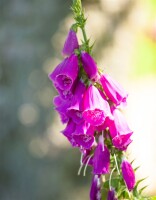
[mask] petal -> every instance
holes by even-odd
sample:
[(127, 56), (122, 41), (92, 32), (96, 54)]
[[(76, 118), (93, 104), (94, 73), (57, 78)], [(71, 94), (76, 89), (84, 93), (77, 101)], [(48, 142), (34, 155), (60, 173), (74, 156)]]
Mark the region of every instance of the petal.
[(93, 136), (85, 134), (82, 134), (76, 135), (74, 133), (73, 138), (79, 146), (81, 146), (86, 149), (91, 149), (91, 148), (93, 145), (95, 140)]
[(76, 32), (74, 30), (70, 29), (70, 30), (67, 37), (65, 42), (64, 45), (62, 52), (63, 55), (66, 56), (70, 56), (74, 51), (74, 50), (79, 48), (78, 40), (77, 39)]
[(74, 133), (76, 126), (76, 124), (71, 120), (69, 120), (68, 124), (67, 124), (65, 129), (62, 131), (61, 131), (66, 137), (71, 138), (72, 138), (72, 134)]
[(113, 145), (120, 150), (126, 150), (128, 146), (132, 141), (130, 138), (130, 137), (133, 133), (133, 132), (129, 127), (124, 117), (121, 112), (118, 109), (114, 109), (113, 107), (112, 113), (114, 117), (114, 121), (110, 121), (108, 122), (109, 126), (110, 134), (112, 138)]
[(132, 141), (130, 138), (130, 137), (132, 134), (131, 132), (130, 134), (122, 135), (117, 136), (112, 139), (113, 145), (120, 150), (124, 151), (125, 150), (126, 150), (128, 146)]

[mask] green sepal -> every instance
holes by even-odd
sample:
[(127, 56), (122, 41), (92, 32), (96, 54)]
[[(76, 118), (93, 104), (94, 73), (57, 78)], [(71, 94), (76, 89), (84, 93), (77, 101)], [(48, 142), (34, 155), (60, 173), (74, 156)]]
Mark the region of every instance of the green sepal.
[(138, 167), (134, 168), (135, 173), (140, 167), (139, 165)]
[(142, 193), (148, 186), (149, 185), (145, 186), (139, 190), (139, 194), (143, 194)]
[(72, 25), (70, 29), (77, 33), (78, 27), (77, 23), (76, 23)]
[(135, 186), (136, 189), (140, 183), (147, 179), (147, 177), (144, 178), (139, 180), (138, 180)]

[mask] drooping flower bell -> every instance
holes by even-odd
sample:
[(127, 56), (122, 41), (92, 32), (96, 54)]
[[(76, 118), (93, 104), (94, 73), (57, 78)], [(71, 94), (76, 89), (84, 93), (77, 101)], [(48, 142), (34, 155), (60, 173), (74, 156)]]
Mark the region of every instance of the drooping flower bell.
[(93, 175), (92, 182), (90, 190), (90, 200), (101, 200), (100, 184), (100, 176), (98, 175)]
[(135, 185), (135, 174), (133, 169), (130, 163), (125, 159), (124, 159), (121, 164), (122, 175), (125, 182), (129, 191), (133, 190)]
[(104, 90), (105, 93), (110, 100), (117, 106), (123, 104), (121, 105), (126, 105), (126, 100), (128, 96), (128, 95), (124, 89), (123, 89), (121, 85), (114, 80), (108, 75), (106, 74), (102, 74), (100, 77), (100, 81)]
[(110, 113), (110, 108), (108, 102), (104, 99), (99, 91), (95, 86), (91, 85), (87, 88), (87, 89), (84, 95), (83, 100), (83, 110), (84, 110), (83, 114), (83, 118), (89, 123), (94, 126), (99, 126), (104, 123), (105, 119), (108, 117), (112, 118), (111, 111)]
[(108, 191), (107, 200), (118, 200), (115, 195), (115, 191), (112, 187), (111, 190)]
[(103, 137), (101, 134), (99, 137), (99, 141), (94, 153), (93, 162), (93, 173), (96, 174), (100, 175), (101, 174), (105, 174), (109, 173), (110, 161), (110, 153), (108, 149), (104, 144)]
[(62, 65), (61, 66), (61, 67), (58, 74), (56, 75), (55, 82), (58, 87), (62, 90), (70, 90), (76, 79), (77, 78), (79, 69), (78, 64), (78, 59), (77, 55), (73, 54), (67, 59), (66, 58), (66, 62)]
[(74, 50), (79, 48), (78, 40), (76, 34), (76, 32), (74, 30), (70, 29), (65, 42), (64, 45), (62, 52), (63, 55), (66, 56), (70, 56), (74, 51)]
[(133, 133), (132, 129), (131, 131), (124, 117), (120, 111), (118, 109), (112, 108), (112, 113), (114, 117), (114, 121), (110, 121), (109, 126), (110, 134), (112, 138), (113, 145), (120, 150), (126, 150), (128, 146), (132, 141), (130, 138)]
[(83, 66), (84, 69), (89, 78), (89, 79), (93, 80), (97, 80), (99, 76), (98, 74), (98, 70), (95, 62), (93, 58), (86, 52), (81, 52), (81, 58)]
[(55, 87), (61, 90), (70, 90), (72, 87), (78, 75), (79, 68), (78, 65), (78, 59), (77, 55), (73, 54), (68, 58), (64, 59), (54, 70), (53, 72), (49, 74), (49, 78), (52, 80)]

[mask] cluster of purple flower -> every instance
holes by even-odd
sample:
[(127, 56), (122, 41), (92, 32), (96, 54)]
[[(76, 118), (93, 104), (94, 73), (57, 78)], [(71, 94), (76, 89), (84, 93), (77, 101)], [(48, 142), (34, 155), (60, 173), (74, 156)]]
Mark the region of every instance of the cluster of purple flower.
[[(90, 200), (101, 200), (100, 183), (100, 176), (103, 174), (110, 174), (110, 160), (111, 154), (109, 149), (105, 143), (105, 139), (109, 137), (112, 143), (112, 146), (120, 151), (125, 151), (130, 143), (132, 142), (131, 137), (132, 133), (124, 117), (118, 108), (126, 105), (127, 94), (121, 86), (108, 75), (99, 72), (96, 63), (89, 53), (82, 50), (79, 45), (76, 34), (73, 30), (70, 30), (66, 39), (62, 53), (65, 58), (54, 70), (53, 72), (49, 74), (49, 77), (57, 91), (59, 95), (54, 98), (53, 103), (60, 116), (62, 123), (66, 124), (66, 128), (61, 132), (69, 141), (73, 147), (78, 147), (80, 150), (82, 155), (81, 164), (81, 168), (84, 164), (92, 166), (93, 175), (90, 193)], [(123, 178), (129, 191), (133, 190), (135, 183), (135, 176), (130, 163), (123, 158), (121, 165), (121, 170)], [(110, 188), (107, 199), (110, 200), (116, 200), (114, 188)]]

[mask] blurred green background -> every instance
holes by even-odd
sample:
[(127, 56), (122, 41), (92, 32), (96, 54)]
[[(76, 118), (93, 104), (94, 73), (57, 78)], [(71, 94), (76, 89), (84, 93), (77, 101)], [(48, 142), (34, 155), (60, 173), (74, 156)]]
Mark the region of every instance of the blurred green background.
[[(63, 128), (52, 105), (52, 99), (56, 93), (47, 76), (59, 62), (63, 59), (60, 53), (69, 28), (73, 22), (70, 10), (72, 0), (0, 0), (0, 200), (7, 200), (87, 200), (89, 191), (92, 170), (88, 169), (86, 178), (82, 176), (77, 176), (80, 154), (77, 149), (72, 149), (67, 141), (60, 133)], [(104, 69), (126, 87), (130, 94), (129, 107), (126, 111), (127, 118), (135, 131), (134, 143), (130, 150), (132, 157), (136, 157), (142, 166), (141, 176), (149, 176), (149, 187), (146, 191), (147, 194), (156, 194), (156, 175), (154, 170), (156, 166), (155, 153), (155, 146), (156, 138), (154, 134), (156, 130), (155, 126), (156, 96), (156, 13), (156, 0), (84, 0), (83, 4), (85, 8), (88, 19), (87, 31), (93, 42), (96, 41), (94, 48), (94, 55), (98, 62), (99, 67)], [(82, 36), (79, 32), (79, 42)]]

